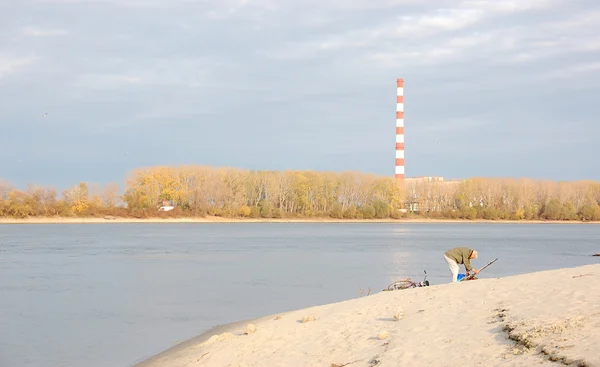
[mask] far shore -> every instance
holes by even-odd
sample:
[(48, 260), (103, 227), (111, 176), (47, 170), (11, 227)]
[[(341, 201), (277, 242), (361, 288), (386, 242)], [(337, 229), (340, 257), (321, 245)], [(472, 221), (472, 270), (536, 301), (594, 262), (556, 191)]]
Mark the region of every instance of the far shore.
[(30, 217), (22, 219), (14, 218), (0, 217), (0, 224), (87, 224), (104, 223), (108, 224), (113, 223), (476, 223), (521, 224), (600, 224), (600, 221), (562, 221), (540, 220), (493, 220), (477, 219), (473, 220), (461, 219), (444, 219), (422, 218), (398, 219), (346, 219), (324, 218), (284, 218), (280, 219), (270, 218), (228, 218), (212, 216), (200, 217), (173, 217), (139, 218), (117, 217), (106, 216), (108, 217)]

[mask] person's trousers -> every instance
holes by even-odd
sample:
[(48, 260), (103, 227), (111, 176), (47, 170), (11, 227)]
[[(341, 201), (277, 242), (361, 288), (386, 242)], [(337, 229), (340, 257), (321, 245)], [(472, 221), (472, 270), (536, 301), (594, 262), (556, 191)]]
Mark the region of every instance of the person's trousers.
[(452, 282), (457, 282), (458, 280), (457, 281), (459, 271), (459, 267), (456, 261), (452, 259), (445, 255), (444, 256), (444, 257), (449, 267), (452, 274)]

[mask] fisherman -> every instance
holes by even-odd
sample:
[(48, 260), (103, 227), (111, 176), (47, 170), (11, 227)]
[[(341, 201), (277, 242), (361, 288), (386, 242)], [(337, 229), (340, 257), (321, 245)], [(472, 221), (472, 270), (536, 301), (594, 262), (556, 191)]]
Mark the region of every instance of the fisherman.
[(479, 270), (475, 269), (471, 266), (470, 260), (476, 259), (478, 255), (477, 251), (467, 247), (455, 247), (445, 252), (444, 257), (449, 266), (450, 270), (452, 274), (452, 282), (458, 282), (459, 263), (464, 265), (466, 272), (467, 277), (472, 270), (475, 274), (479, 274)]

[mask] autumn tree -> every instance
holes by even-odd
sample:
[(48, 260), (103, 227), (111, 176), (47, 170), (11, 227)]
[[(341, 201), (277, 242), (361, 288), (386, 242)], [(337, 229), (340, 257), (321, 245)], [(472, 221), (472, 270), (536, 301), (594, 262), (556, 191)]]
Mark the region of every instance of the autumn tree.
[[(195, 216), (210, 215), (230, 217), (267, 218), (296, 217), (329, 217), (341, 219), (367, 219), (402, 218), (409, 215), (439, 218), (448, 218), (506, 220), (542, 219), (547, 220), (600, 220), (600, 183), (593, 181), (555, 182), (523, 178), (513, 179), (476, 177), (463, 180), (439, 181), (422, 178), (409, 179), (399, 182), (392, 177), (351, 171), (337, 172), (321, 172), (302, 170), (269, 171), (235, 169), (230, 167), (218, 167), (188, 165), (176, 167), (162, 166), (140, 168), (128, 173), (121, 196), (119, 186), (115, 183), (102, 186), (91, 183), (81, 183), (66, 190), (58, 197), (55, 189), (30, 184), (25, 190), (19, 190), (5, 181), (0, 181), (0, 215), (17, 217), (38, 216), (95, 216), (105, 214), (129, 215), (136, 217), (161, 216)], [(165, 213), (158, 210), (165, 201), (174, 206), (175, 210)]]

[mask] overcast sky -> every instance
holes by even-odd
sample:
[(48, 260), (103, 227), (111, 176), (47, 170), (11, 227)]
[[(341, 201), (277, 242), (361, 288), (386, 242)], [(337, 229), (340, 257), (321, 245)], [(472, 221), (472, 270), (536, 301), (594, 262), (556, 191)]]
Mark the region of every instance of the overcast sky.
[(405, 78), (406, 176), (439, 175), (450, 179), (476, 176), (545, 178), (557, 180), (600, 179), (600, 0), (350, 0), (1, 0), (0, 5), (0, 176), (19, 186), (34, 183), (63, 187), (82, 181), (99, 182), (123, 181), (130, 170), (143, 166), (193, 164), (259, 169), (355, 170), (394, 176), (396, 79)]

